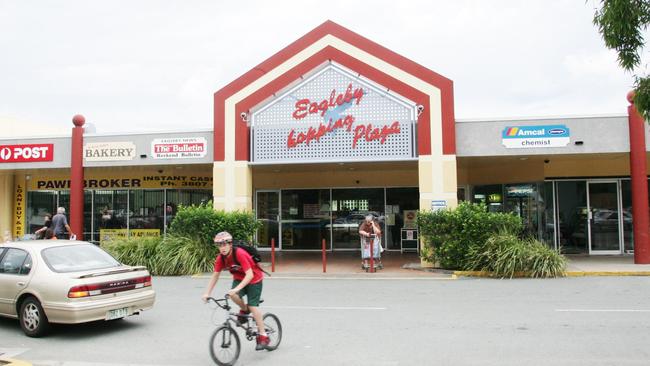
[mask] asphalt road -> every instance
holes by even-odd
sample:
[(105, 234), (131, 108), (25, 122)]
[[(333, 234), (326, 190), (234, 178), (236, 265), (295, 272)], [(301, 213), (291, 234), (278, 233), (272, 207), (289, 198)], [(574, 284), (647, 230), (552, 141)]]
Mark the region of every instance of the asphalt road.
[[(265, 282), (263, 308), (280, 316), (285, 330), (279, 350), (255, 352), (253, 342), (243, 341), (240, 365), (529, 365), (650, 365), (650, 277), (592, 277), (548, 280), (517, 279), (513, 280), (473, 279), (448, 280), (408, 279), (360, 280), (356, 279), (270, 279)], [(226, 316), (222, 310), (216, 311), (199, 300), (208, 278), (158, 277), (153, 280), (158, 297), (154, 309), (122, 321), (71, 326), (57, 326), (47, 338), (33, 339), (23, 335), (16, 320), (0, 319), (0, 351), (39, 365), (212, 365), (208, 350), (208, 340), (213, 329)], [(225, 294), (227, 280), (222, 279), (214, 294)]]

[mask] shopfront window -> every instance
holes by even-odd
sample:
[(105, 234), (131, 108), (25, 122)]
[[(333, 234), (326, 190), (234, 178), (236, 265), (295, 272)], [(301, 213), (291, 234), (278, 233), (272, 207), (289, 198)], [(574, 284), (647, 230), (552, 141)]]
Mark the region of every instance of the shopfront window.
[[(212, 190), (161, 190), (84, 190), (84, 226), (83, 240), (95, 242), (100, 242), (116, 238), (125, 238), (129, 235), (134, 236), (151, 236), (162, 235), (166, 217), (168, 226), (173, 219), (180, 205), (190, 205), (210, 202), (212, 198)], [(70, 222), (69, 201), (69, 191), (28, 191), (27, 196), (26, 225), (32, 233), (43, 226), (44, 217), (46, 213), (55, 214), (57, 207), (64, 207)], [(171, 213), (166, 207), (172, 207)]]
[(558, 181), (556, 184), (556, 191), (558, 207), (559, 244), (562, 253), (572, 254), (588, 252), (588, 244), (587, 219), (588, 215), (586, 187), (586, 181)]
[(540, 217), (539, 212), (544, 212), (538, 209), (539, 201), (539, 197), (538, 188), (536, 183), (523, 183), (519, 184), (509, 184), (504, 186), (505, 199), (503, 211), (507, 213), (513, 213), (522, 219), (525, 233), (530, 236), (535, 238), (539, 237)]
[(121, 232), (121, 230), (126, 230), (130, 213), (128, 205), (128, 191), (123, 190), (119, 191), (115, 190), (94, 191), (94, 200), (93, 205), (95, 209), (94, 216), (94, 232), (92, 238), (93, 241), (102, 241), (111, 238)]
[(322, 249), (322, 240), (326, 239), (326, 247), (329, 248), (330, 240), (329, 230), (330, 218), (330, 191), (327, 189), (307, 189), (303, 190), (283, 190), (281, 194), (281, 223), (282, 249)]
[(386, 188), (385, 226), (386, 234), (384, 237), (387, 249), (401, 250), (401, 230), (404, 226), (404, 222), (405, 212), (416, 212), (419, 208), (419, 192), (418, 188)]
[(477, 203), (482, 203), (486, 205), (489, 212), (502, 212), (503, 208), (503, 185), (485, 185), (483, 186), (474, 186), (473, 193), (472, 202)]
[[(623, 229), (624, 249), (625, 253), (634, 253), (633, 226), (632, 205), (631, 180), (622, 180), (621, 183), (622, 196), (623, 222)], [(649, 190), (650, 188), (650, 180), (649, 182)]]
[(133, 215), (130, 217), (129, 224), (129, 229), (147, 229), (158, 230), (161, 234), (164, 226), (163, 208), (164, 198), (164, 190), (140, 190), (138, 191), (130, 191), (131, 210), (133, 211)]
[(52, 215), (56, 214), (57, 202), (57, 191), (31, 191), (27, 193), (26, 227), (29, 233), (33, 233), (44, 226), (44, 219), (46, 214)]
[(475, 203), (481, 203), (485, 204), (489, 212), (494, 212), (511, 213), (516, 215), (521, 218), (525, 233), (530, 236), (536, 238), (544, 237), (545, 223), (544, 213), (552, 215), (552, 202), (550, 211), (545, 211), (544, 190), (542, 185), (535, 182), (523, 183), (500, 185), (493, 185), (477, 186), (473, 187), (472, 201)]
[(365, 188), (361, 189), (332, 189), (332, 232), (334, 249), (360, 249), (360, 237), (358, 231), (359, 224), (363, 221), (366, 215), (371, 214), (378, 220), (382, 231), (385, 231), (384, 212), (384, 188)]
[(540, 210), (543, 214), (541, 228), (541, 239), (552, 248), (556, 248), (555, 233), (555, 207), (553, 187), (555, 183), (551, 182), (545, 182), (543, 186), (542, 195), (540, 202)]
[(179, 206), (184, 205), (184, 206), (206, 204), (212, 200), (212, 191), (196, 190), (176, 190), (168, 189), (166, 192), (166, 196), (164, 217), (165, 227), (165, 231), (166, 233), (178, 211)]

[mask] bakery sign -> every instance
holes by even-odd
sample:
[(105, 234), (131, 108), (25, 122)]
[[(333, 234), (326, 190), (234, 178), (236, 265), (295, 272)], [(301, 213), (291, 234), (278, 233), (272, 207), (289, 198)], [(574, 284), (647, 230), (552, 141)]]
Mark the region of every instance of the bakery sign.
[(202, 158), (207, 155), (207, 140), (203, 137), (179, 137), (177, 138), (172, 138), (154, 139), (151, 144), (151, 156), (155, 159), (181, 159)]
[(253, 113), (251, 117), (252, 142), (251, 147), (251, 159), (253, 163), (365, 161), (371, 159), (375, 161), (388, 160), (409, 160), (417, 157), (415, 147), (416, 108), (415, 104), (335, 64), (331, 63), (293, 88)]
[(136, 155), (136, 145), (132, 142), (98, 142), (94, 143), (88, 143), (84, 144), (83, 155), (85, 161), (124, 161), (133, 160)]

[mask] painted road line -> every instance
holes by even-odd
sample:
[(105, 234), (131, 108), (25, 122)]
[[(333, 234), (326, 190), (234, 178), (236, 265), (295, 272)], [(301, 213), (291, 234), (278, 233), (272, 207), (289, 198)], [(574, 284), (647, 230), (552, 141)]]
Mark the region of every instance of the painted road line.
[(322, 306), (262, 306), (266, 309), (274, 309), (297, 310), (387, 310), (387, 307), (354, 307), (334, 306), (330, 307)]
[[(363, 280), (370, 280), (374, 281), (379, 280), (413, 280), (436, 281), (458, 280), (457, 276), (453, 275), (449, 277), (367, 277), (347, 276), (322, 276), (324, 277), (316, 276), (278, 276), (275, 275), (263, 278), (265, 281), (270, 280)], [(193, 275), (192, 278), (197, 279), (206, 279), (212, 277), (209, 275)], [(229, 278), (228, 276), (223, 278)]]
[(556, 312), (602, 312), (623, 313), (628, 312), (632, 313), (643, 312), (650, 312), (650, 309), (555, 309)]

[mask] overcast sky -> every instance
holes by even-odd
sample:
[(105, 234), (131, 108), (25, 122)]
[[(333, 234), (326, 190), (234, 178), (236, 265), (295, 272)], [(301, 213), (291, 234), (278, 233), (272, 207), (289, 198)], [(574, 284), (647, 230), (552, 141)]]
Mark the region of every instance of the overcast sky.
[(456, 119), (513, 118), (536, 116), (565, 116), (626, 113), (626, 94), (633, 84), (633, 77), (619, 69), (614, 52), (606, 50), (592, 20), (597, 0), (434, 1), (367, 1), (165, 1), (62, 1), (0, 0), (0, 135), (69, 134), (72, 116), (80, 112), (101, 133), (202, 128), (213, 128), (213, 93), (322, 23), (329, 19), (454, 81)]

